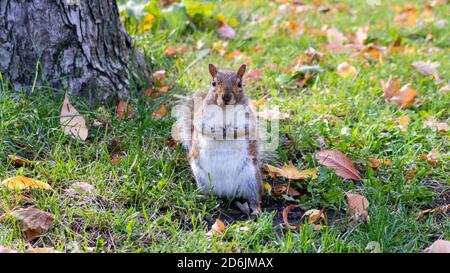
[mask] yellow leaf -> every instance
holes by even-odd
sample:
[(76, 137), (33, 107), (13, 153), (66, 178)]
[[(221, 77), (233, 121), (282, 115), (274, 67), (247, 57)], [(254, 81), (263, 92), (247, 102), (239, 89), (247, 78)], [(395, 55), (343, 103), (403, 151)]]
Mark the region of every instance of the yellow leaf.
[(28, 189), (51, 189), (51, 187), (49, 184), (33, 179), (23, 176), (19, 176), (15, 177), (9, 178), (3, 181), (2, 184), (11, 189), (17, 190)]
[(269, 164), (265, 164), (266, 169), (268, 170), (270, 175), (276, 175), (291, 179), (297, 180), (298, 179), (306, 179), (310, 177), (314, 179), (317, 178), (317, 174), (318, 168), (314, 168), (305, 170), (299, 170), (292, 164), (285, 164), (282, 168), (278, 168), (270, 165)]
[(153, 22), (155, 18), (156, 17), (152, 14), (150, 13), (146, 15), (142, 24), (142, 29), (143, 31), (150, 30), (153, 24)]
[(266, 95), (261, 98), (257, 100), (252, 100), (252, 105), (256, 108), (254, 109), (258, 109), (260, 106), (261, 105), (263, 104), (265, 100), (268, 96), (269, 95)]

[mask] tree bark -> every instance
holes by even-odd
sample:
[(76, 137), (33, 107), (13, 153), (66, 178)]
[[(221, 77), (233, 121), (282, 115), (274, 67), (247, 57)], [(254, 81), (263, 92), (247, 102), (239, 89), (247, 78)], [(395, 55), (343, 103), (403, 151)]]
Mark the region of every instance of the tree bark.
[(130, 81), (136, 77), (149, 81), (149, 75), (142, 55), (135, 51), (130, 37), (124, 29), (120, 21), (116, 0), (0, 0), (0, 71), (13, 85), (15, 89), (28, 88), (33, 86), (46, 85), (57, 88), (67, 88), (70, 94), (86, 97), (91, 101), (105, 101), (112, 97), (127, 98), (130, 94)]

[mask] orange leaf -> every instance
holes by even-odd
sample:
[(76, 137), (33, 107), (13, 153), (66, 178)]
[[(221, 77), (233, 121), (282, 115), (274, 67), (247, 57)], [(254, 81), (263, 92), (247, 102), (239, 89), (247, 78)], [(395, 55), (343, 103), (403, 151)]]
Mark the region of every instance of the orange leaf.
[(2, 184), (11, 189), (17, 190), (28, 189), (51, 189), (50, 185), (44, 182), (33, 179), (23, 176), (18, 176), (16, 177), (12, 177), (7, 179), (2, 182)]
[(345, 179), (352, 179), (357, 181), (361, 180), (359, 173), (356, 169), (352, 160), (347, 157), (341, 152), (337, 150), (324, 150), (316, 153), (315, 158), (319, 163), (323, 165), (331, 168), (335, 170), (337, 175)]

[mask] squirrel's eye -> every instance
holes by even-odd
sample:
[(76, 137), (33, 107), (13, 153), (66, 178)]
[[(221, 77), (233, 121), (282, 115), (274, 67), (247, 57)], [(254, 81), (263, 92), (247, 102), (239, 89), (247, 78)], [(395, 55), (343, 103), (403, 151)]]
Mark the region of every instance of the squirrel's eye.
[(213, 87), (216, 87), (216, 82), (215, 81), (211, 81), (213, 82), (211, 83)]
[(238, 88), (242, 88), (242, 82), (240, 80), (237, 85), (238, 85)]

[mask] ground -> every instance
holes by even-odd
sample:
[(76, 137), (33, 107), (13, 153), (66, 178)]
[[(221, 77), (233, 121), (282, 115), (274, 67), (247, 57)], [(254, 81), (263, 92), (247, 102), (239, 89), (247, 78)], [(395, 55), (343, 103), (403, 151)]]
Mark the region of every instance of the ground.
[[(164, 27), (151, 31), (134, 31), (127, 26), (137, 47), (144, 52), (153, 71), (165, 70), (169, 92), (145, 97), (136, 88), (129, 103), (134, 109), (134, 117), (121, 121), (114, 113), (115, 105), (106, 105), (99, 109), (81, 99), (71, 98), (72, 103), (89, 121), (89, 138), (84, 142), (62, 133), (59, 123), (59, 115), (65, 91), (42, 87), (30, 92), (15, 92), (8, 87), (7, 79), (0, 78), (0, 180), (23, 174), (52, 185), (53, 190), (32, 190), (19, 193), (1, 186), (0, 214), (31, 205), (55, 215), (55, 222), (46, 234), (30, 243), (33, 247), (52, 247), (59, 251), (136, 252), (420, 252), (438, 238), (450, 240), (450, 224), (448, 211), (417, 219), (418, 212), (450, 203), (448, 133), (424, 125), (429, 115), (441, 122), (449, 122), (449, 91), (438, 91), (449, 81), (449, 24), (443, 21), (450, 12), (450, 6), (440, 1), (328, 1), (304, 1), (314, 9), (296, 13), (282, 1), (215, 1), (213, 18), (222, 13), (236, 31), (236, 36), (225, 45), (213, 26), (189, 28), (180, 33)], [(291, 181), (301, 194), (293, 199), (265, 194), (262, 216), (250, 217), (238, 211), (233, 203), (213, 197), (203, 200), (197, 190), (183, 149), (171, 141), (171, 127), (174, 121), (169, 114), (156, 119), (153, 114), (163, 104), (170, 110), (176, 103), (176, 98), (209, 85), (208, 62), (229, 69), (237, 69), (241, 63), (247, 63), (249, 72), (262, 70), (260, 77), (248, 78), (245, 86), (248, 97), (257, 100), (268, 94), (263, 105), (280, 107), (280, 111), (291, 114), (289, 118), (280, 122), (280, 145), (269, 164), (276, 166), (291, 162), (301, 170), (320, 166), (313, 155), (322, 148), (340, 150), (355, 162), (362, 181), (342, 180), (329, 168), (321, 167), (318, 179)], [(327, 47), (327, 29), (334, 27), (347, 36), (369, 24), (368, 41), (387, 49), (387, 56), (366, 59), (354, 53), (331, 53)], [(403, 84), (410, 82), (418, 93), (417, 100), (406, 109), (385, 101), (380, 81), (390, 76), (403, 78)], [(298, 231), (286, 229), (280, 211), (289, 204), (301, 204), (300, 209), (289, 218), (291, 222), (299, 222), (302, 211), (312, 208), (324, 209), (329, 220), (319, 232), (311, 225), (305, 225)], [(291, 77), (294, 60), (310, 47), (324, 55), (312, 65), (319, 65), (321, 69), (301, 87)], [(0, 246), (23, 250), (28, 247), (19, 221), (6, 216), (0, 223)], [(344, 192), (362, 193), (369, 199), (370, 223), (349, 223)], [(440, 80), (421, 74), (410, 65), (415, 61), (439, 61)], [(415, 7), (416, 21), (412, 26), (394, 19), (407, 4)], [(74, 194), (69, 188), (76, 182), (86, 182), (94, 187), (94, 195)], [(346, 61), (357, 69), (357, 75), (346, 77), (339, 76), (335, 67)], [(217, 217), (227, 225), (223, 236), (206, 235)], [(17, 166), (8, 160), (8, 154), (42, 162), (34, 166)], [(272, 178), (264, 171), (264, 181), (270, 185), (289, 182), (282, 177)], [(376, 170), (368, 164), (371, 157), (389, 162)], [(175, 56), (166, 56), (168, 46), (188, 48)], [(437, 163), (432, 164), (420, 155), (438, 151)], [(411, 119), (403, 131), (393, 120), (406, 116)], [(111, 119), (93, 127), (92, 121), (109, 112)], [(430, 15), (422, 14), (430, 2), (436, 3)], [(396, 41), (401, 41), (396, 52), (392, 48)]]

